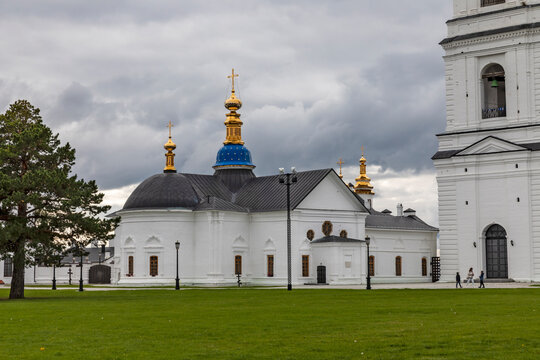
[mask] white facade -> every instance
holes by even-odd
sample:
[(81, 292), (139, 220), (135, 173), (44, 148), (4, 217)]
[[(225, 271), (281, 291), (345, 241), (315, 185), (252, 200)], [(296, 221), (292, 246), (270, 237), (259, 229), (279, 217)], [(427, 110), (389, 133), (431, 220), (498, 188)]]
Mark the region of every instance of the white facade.
[[(501, 268), (507, 263), (507, 274), (492, 272), (496, 278), (507, 278), (521, 281), (540, 280), (540, 172), (540, 153), (536, 151), (540, 142), (540, 27), (534, 25), (540, 16), (540, 1), (507, 1), (497, 5), (481, 6), (481, 0), (454, 0), (454, 18), (448, 22), (448, 38), (441, 43), (446, 52), (445, 63), (447, 127), (445, 132), (438, 135), (439, 152), (434, 156), (439, 192), (440, 247), (442, 280), (453, 280), (457, 271), (464, 275), (472, 266), (477, 276), (483, 269), (489, 279), (492, 263)], [(495, 251), (486, 233), (494, 224), (502, 226), (506, 234), (505, 246)]]
[[(235, 273), (235, 256), (242, 256), (242, 282), (251, 284), (282, 285), (287, 282), (287, 248), (286, 211), (246, 213), (227, 211), (166, 210), (158, 210), (138, 210), (122, 211), (117, 214), (123, 218), (112, 245), (116, 248), (112, 281), (122, 284), (170, 283), (174, 281), (176, 269), (176, 255), (175, 242), (180, 241), (179, 260), (179, 270), (183, 284), (231, 284), (237, 281)], [(364, 283), (366, 274), (365, 255), (365, 245), (333, 246), (342, 250), (331, 256), (321, 254), (306, 236), (309, 229), (314, 230), (315, 238), (322, 237), (321, 226), (324, 221), (331, 221), (337, 234), (344, 229), (350, 238), (365, 239), (365, 218), (368, 214), (361, 204), (332, 171), (291, 213), (292, 243), (292, 284), (316, 283), (316, 266), (322, 263), (327, 267), (327, 278), (330, 283)], [(158, 256), (158, 276), (150, 276), (150, 256)], [(302, 272), (302, 256), (309, 256), (309, 270), (306, 277)], [(273, 256), (273, 276), (268, 276), (268, 255)], [(129, 256), (133, 256), (133, 275), (129, 276)], [(350, 258), (353, 264), (344, 271), (345, 263)]]

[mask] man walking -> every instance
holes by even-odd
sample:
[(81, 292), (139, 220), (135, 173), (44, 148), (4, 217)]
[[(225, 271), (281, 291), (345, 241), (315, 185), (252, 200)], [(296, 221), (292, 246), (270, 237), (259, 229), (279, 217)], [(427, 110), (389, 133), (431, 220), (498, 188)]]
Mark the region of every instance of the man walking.
[(458, 284), (461, 289), (462, 287), (461, 282), (461, 278), (459, 272), (457, 272), (456, 275), (456, 288), (458, 288)]
[(480, 288), (485, 288), (484, 281), (484, 271), (481, 271), (481, 273), (479, 277), (480, 283), (479, 289)]

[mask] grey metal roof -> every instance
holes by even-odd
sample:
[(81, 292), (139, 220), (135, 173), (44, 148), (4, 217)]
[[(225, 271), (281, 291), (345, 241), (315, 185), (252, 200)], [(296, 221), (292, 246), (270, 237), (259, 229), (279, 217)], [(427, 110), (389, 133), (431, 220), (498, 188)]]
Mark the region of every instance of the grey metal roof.
[(530, 23), (511, 26), (488, 30), (472, 33), (450, 37), (444, 39), (438, 44), (443, 45), (457, 41), (471, 39), (486, 36), (505, 33), (522, 30), (532, 30), (540, 27), (540, 22), (533, 22), (535, 23)]
[(248, 212), (248, 209), (242, 207), (231, 202), (212, 196), (208, 196), (204, 200), (199, 203), (194, 209), (194, 211), (218, 210), (224, 211)]
[[(515, 143), (498, 137), (492, 136), (488, 136), (468, 146), (455, 150), (451, 150), (439, 151), (433, 155), (432, 160), (445, 159), (450, 158), (462, 151), (470, 147), (479, 143), (487, 138), (494, 138), (505, 142), (514, 145), (519, 146), (523, 148), (522, 150), (513, 150), (516, 151), (536, 151), (540, 150), (540, 142), (520, 144), (521, 143)], [(492, 154), (494, 153), (489, 153)], [(462, 155), (457, 155), (460, 156)]]
[(385, 215), (381, 213), (374, 212), (366, 217), (366, 228), (392, 229), (413, 230), (438, 231), (438, 228), (433, 227), (427, 224), (415, 215), (403, 216), (399, 216)]
[[(241, 188), (236, 197), (236, 204), (254, 211), (268, 211), (283, 210), (287, 208), (286, 195), (286, 185), (279, 183), (279, 175), (274, 175), (254, 178)], [(323, 169), (300, 172), (296, 173), (298, 181), (290, 186), (291, 204), (292, 209), (296, 208), (304, 199), (333, 169)]]
[(215, 176), (211, 175), (189, 174), (183, 174), (189, 181), (195, 190), (199, 199), (204, 200), (208, 195), (226, 200), (227, 201), (231, 201), (233, 195), (231, 191)]
[(361, 243), (366, 241), (357, 239), (343, 237), (331, 235), (327, 236), (313, 240), (312, 243)]
[(199, 201), (196, 192), (188, 179), (183, 174), (173, 173), (160, 173), (152, 176), (143, 181), (132, 193), (127, 200), (123, 208), (124, 209), (161, 208), (192, 208), (197, 205)]
[[(100, 259), (101, 254), (101, 261), (107, 260), (114, 256), (114, 247), (105, 247), (105, 254), (102, 251), (102, 247), (92, 247), (84, 249), (86, 255), (83, 256), (83, 263), (98, 263)], [(80, 256), (73, 256), (73, 253), (68, 253), (61, 261), (62, 264), (66, 264), (79, 263), (80, 259)], [(109, 253), (109, 257), (105, 258), (106, 253)]]
[[(252, 212), (277, 211), (286, 209), (286, 186), (279, 182), (280, 175), (255, 177), (251, 171), (247, 171), (243, 170), (216, 171), (215, 175), (183, 174), (170, 173), (154, 175), (141, 183), (130, 196), (124, 206), (123, 210), (150, 208), (167, 208), (180, 207), (192, 209), (196, 211), (213, 210)], [(295, 209), (324, 178), (333, 172), (337, 176), (332, 168), (316, 170), (305, 171), (296, 173), (298, 181), (290, 186), (291, 202), (291, 209)], [(358, 195), (351, 193), (363, 206), (364, 202)], [(343, 187), (350, 191), (344, 183)]]

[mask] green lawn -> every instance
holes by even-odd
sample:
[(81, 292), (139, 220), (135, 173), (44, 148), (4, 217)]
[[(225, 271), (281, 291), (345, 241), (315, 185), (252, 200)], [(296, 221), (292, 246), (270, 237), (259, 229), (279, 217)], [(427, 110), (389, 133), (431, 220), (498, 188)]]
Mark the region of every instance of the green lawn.
[(12, 301), (4, 300), (8, 295), (8, 289), (0, 290), (0, 359), (277, 359), (469, 359), (473, 358), (496, 359), (540, 359), (540, 288), (516, 289), (404, 290), (301, 290), (247, 289), (139, 290), (135, 291), (79, 292), (72, 290), (26, 290), (26, 300)]

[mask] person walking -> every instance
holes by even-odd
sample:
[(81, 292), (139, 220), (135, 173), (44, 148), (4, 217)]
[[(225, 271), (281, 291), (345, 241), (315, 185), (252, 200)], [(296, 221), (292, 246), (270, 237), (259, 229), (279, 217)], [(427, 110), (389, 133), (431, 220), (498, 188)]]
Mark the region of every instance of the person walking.
[(467, 284), (471, 284), (474, 285), (474, 274), (472, 266), (469, 270), (467, 278)]
[(457, 272), (456, 275), (456, 289), (458, 288), (458, 284), (461, 289), (462, 287), (461, 282), (461, 278), (459, 272)]
[(481, 271), (481, 273), (479, 277), (480, 283), (479, 289), (480, 288), (485, 288), (484, 281), (484, 271)]

